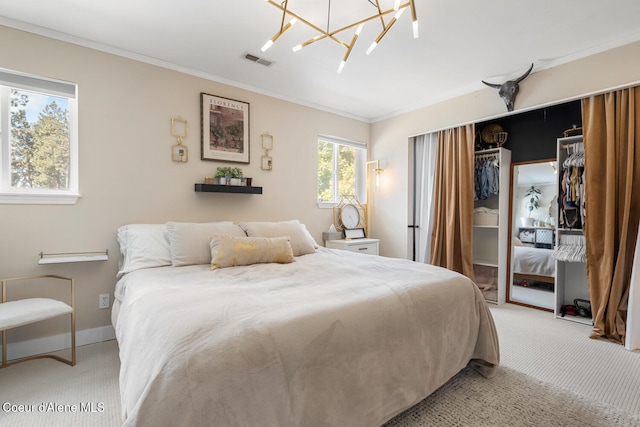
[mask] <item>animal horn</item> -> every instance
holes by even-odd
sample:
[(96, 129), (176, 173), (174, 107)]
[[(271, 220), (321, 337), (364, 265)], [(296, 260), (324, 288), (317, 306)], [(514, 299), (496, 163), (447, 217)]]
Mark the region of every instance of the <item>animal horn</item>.
[(494, 88), (499, 89), (501, 86), (501, 84), (494, 84), (488, 83), (484, 81), (481, 82), (488, 86)]
[(534, 66), (533, 62), (530, 67), (522, 76), (515, 80), (515, 83), (518, 83), (525, 79), (530, 73), (532, 70)]

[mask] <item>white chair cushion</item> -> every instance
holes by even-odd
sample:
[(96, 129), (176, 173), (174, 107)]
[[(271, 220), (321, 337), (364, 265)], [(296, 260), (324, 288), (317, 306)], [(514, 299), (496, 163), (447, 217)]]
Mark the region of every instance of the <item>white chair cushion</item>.
[(4, 330), (67, 314), (73, 311), (72, 307), (61, 301), (47, 298), (30, 298), (21, 300), (5, 302), (0, 304), (0, 330)]

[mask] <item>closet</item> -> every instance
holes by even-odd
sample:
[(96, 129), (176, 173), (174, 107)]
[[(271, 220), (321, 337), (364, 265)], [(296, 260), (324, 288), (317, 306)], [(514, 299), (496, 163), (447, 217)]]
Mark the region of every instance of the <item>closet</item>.
[(588, 316), (580, 316), (573, 313), (565, 313), (562, 307), (571, 305), (589, 307), (589, 292), (586, 269), (586, 252), (585, 237), (583, 231), (586, 220), (584, 205), (585, 190), (583, 181), (584, 167), (584, 153), (583, 136), (557, 138), (558, 182), (558, 197), (557, 242), (554, 253), (556, 265), (555, 312), (556, 317), (581, 323), (592, 324), (592, 318)]
[(503, 304), (506, 300), (506, 274), (508, 246), (508, 238), (509, 180), (511, 157), (511, 152), (504, 148), (496, 148), (486, 150), (476, 151), (475, 155), (474, 186), (474, 223), (473, 246), (473, 261), (475, 281), (488, 302)]

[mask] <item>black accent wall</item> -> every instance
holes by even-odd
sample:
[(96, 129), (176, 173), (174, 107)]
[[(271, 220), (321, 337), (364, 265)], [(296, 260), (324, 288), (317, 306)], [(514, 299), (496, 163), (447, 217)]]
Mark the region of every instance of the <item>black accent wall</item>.
[(580, 99), (566, 103), (548, 107), (533, 111), (511, 115), (507, 117), (476, 123), (476, 150), (491, 148), (488, 144), (482, 142), (480, 134), (485, 125), (492, 123), (498, 123), (508, 135), (507, 141), (503, 146), (511, 151), (511, 162), (518, 162), (556, 158), (557, 143), (556, 139), (564, 136), (562, 132), (575, 126), (581, 127), (582, 120)]

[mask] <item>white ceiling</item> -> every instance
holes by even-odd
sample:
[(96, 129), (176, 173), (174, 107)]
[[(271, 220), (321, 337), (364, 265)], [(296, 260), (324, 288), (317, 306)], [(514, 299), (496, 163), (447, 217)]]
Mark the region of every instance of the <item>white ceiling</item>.
[[(420, 27), (420, 38), (412, 38), (411, 13), (407, 10), (368, 57), (364, 52), (382, 28), (378, 20), (366, 25), (342, 73), (336, 71), (346, 49), (333, 41), (323, 40), (295, 53), (290, 48), (316, 35), (300, 22), (287, 32), (264, 54), (259, 48), (280, 29), (281, 11), (262, 0), (109, 0), (0, 0), (0, 24), (41, 34), (165, 66), (276, 97), (367, 121), (375, 121), (483, 88), (482, 80), (499, 83), (522, 74), (531, 63), (535, 64), (533, 72), (634, 41), (640, 40), (640, 0), (543, 0), (531, 1), (497, 0), (415, 0)], [(368, 0), (334, 0), (331, 5), (333, 29), (341, 23), (345, 15), (354, 21), (370, 14), (373, 7)], [(326, 27), (326, 10), (329, 0), (289, 0), (289, 9), (311, 19), (320, 27)], [(269, 68), (244, 59), (246, 52), (275, 62)], [(391, 8), (394, 0), (380, 0), (383, 9)], [(346, 33), (342, 38), (347, 43), (352, 37)]]

